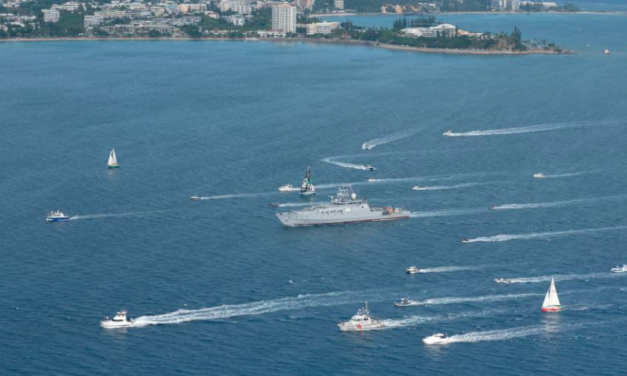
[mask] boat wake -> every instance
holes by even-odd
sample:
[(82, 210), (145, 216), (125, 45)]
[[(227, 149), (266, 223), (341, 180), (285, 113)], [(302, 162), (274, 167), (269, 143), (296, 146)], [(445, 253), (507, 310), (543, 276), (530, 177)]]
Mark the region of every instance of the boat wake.
[(263, 196), (273, 194), (274, 192), (272, 193), (257, 193), (235, 194), (230, 194), (220, 195), (208, 196), (200, 197), (200, 200), (216, 200), (229, 199), (246, 198)]
[(620, 122), (612, 121), (588, 121), (584, 122), (553, 123), (549, 124), (541, 124), (529, 126), (489, 130), (477, 131), (473, 131), (457, 133), (450, 131), (446, 132), (442, 135), (450, 137), (467, 137), (486, 136), (505, 135), (527, 133), (547, 131), (569, 128), (590, 126), (615, 125), (621, 124)]
[(278, 204), (278, 207), (295, 207), (310, 206), (315, 204), (312, 202), (301, 202), (299, 203), (284, 203)]
[(156, 325), (177, 324), (194, 321), (207, 321), (225, 319), (233, 317), (259, 315), (275, 312), (291, 310), (296, 310), (313, 307), (329, 306), (360, 303), (365, 300), (374, 301), (382, 301), (386, 299), (386, 294), (378, 293), (371, 291), (362, 291), (358, 292), (336, 292), (324, 294), (313, 294), (247, 303), (243, 304), (225, 305), (195, 310), (179, 310), (169, 313), (158, 315), (137, 317), (134, 321), (134, 327), (140, 327), (150, 325)]
[(361, 147), (365, 150), (369, 150), (374, 148), (374, 147), (389, 143), (394, 141), (408, 137), (412, 135), (417, 131), (403, 131), (379, 138), (364, 142)]
[(410, 218), (421, 218), (438, 217), (451, 216), (466, 215), (482, 213), (486, 213), (489, 211), (484, 208), (480, 208), (476, 209), (452, 209), (444, 210), (426, 211), (410, 212)]
[(409, 327), (432, 323), (450, 321), (466, 318), (488, 317), (507, 312), (504, 310), (485, 310), (487, 311), (469, 312), (436, 316), (411, 316), (400, 319), (390, 319), (382, 320), (384, 326), (380, 330), (395, 329)]
[(618, 226), (614, 227), (599, 228), (578, 230), (563, 231), (539, 233), (523, 234), (506, 234), (484, 237), (480, 237), (472, 239), (464, 239), (461, 241), (465, 243), (484, 242), (499, 242), (515, 240), (543, 239), (562, 236), (575, 235), (596, 232), (617, 230), (626, 229), (627, 226)]
[[(463, 183), (465, 184), (460, 184), (448, 186), (425, 186), (423, 187), (417, 186), (411, 189), (417, 191), (427, 191), (448, 190), (457, 189), (476, 186), (481, 184), (479, 183)], [(483, 184), (487, 184), (485, 183), (480, 183)]]
[(535, 326), (530, 326), (499, 330), (470, 332), (465, 334), (454, 335), (439, 342), (440, 344), (463, 343), (472, 343), (488, 341), (501, 341), (524, 337), (558, 332), (563, 331), (565, 326), (557, 325), (533, 325)]
[(373, 167), (369, 165), (357, 164), (350, 163), (337, 161), (335, 159), (340, 157), (328, 157), (330, 158), (325, 158), (320, 161), (324, 161), (323, 162), (335, 165), (339, 167), (366, 171), (371, 169), (372, 171)]
[(112, 218), (121, 217), (139, 217), (148, 215), (152, 213), (165, 211), (167, 210), (156, 210), (152, 211), (148, 211), (132, 212), (123, 213), (103, 214), (81, 215), (76, 215), (69, 218), (73, 221), (76, 220), (82, 220), (89, 219), (87, 220), (96, 219)]
[(417, 303), (416, 305), (443, 305), (452, 304), (469, 303), (482, 302), (480, 303), (489, 302), (494, 302), (511, 300), (522, 299), (526, 298), (531, 297), (543, 296), (545, 294), (533, 293), (524, 293), (520, 294), (514, 294), (492, 295), (483, 296), (475, 297), (452, 297), (438, 298), (428, 299)]
[(507, 204), (491, 207), (492, 210), (511, 210), (526, 209), (545, 208), (549, 208), (558, 207), (590, 201), (599, 200), (596, 198), (592, 199), (581, 199), (577, 200), (561, 201), (545, 203), (540, 203), (518, 204)]
[(479, 270), (483, 268), (483, 266), (449, 266), (445, 267), (439, 267), (419, 269), (419, 273), (434, 273), (455, 272), (460, 271)]
[(553, 275), (533, 277), (519, 278), (507, 279), (508, 283), (534, 283), (547, 282), (553, 279), (556, 281), (579, 280), (598, 279), (614, 278), (622, 276), (627, 275), (627, 273), (596, 272), (598, 273), (579, 274), (559, 275)]

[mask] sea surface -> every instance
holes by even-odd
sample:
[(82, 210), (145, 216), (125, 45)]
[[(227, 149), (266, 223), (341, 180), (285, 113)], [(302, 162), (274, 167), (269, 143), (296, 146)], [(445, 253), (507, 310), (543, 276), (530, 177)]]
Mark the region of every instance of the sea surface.
[[(0, 200), (3, 216), (0, 237), (0, 371), (1, 375), (461, 375), (617, 375), (624, 368), (627, 345), (627, 275), (610, 274), (610, 267), (627, 262), (627, 16), (612, 15), (450, 15), (445, 19), (470, 29), (510, 32), (517, 25), (527, 37), (546, 38), (578, 53), (558, 56), (461, 56), (411, 53), (355, 46), (292, 43), (160, 41), (1, 43), (0, 48)], [(280, 194), (276, 188), (286, 183), (298, 185), (309, 165), (319, 192), (311, 202), (324, 202), (344, 182), (373, 205), (403, 206), (414, 213), (410, 219), (398, 222), (290, 229), (282, 227), (274, 213), (310, 203), (295, 193)], [(386, 330), (358, 333), (339, 332), (336, 323), (350, 318), (366, 300), (374, 316), (386, 321)], [(104, 330), (98, 322), (125, 307), (139, 325), (125, 330)], [(564, 309), (558, 314), (542, 314), (539, 309), (553, 275)], [(421, 340), (436, 331), (448, 333), (452, 338), (446, 346), (425, 346)], [(46, 212), (59, 209), (73, 217), (66, 223), (45, 223)], [(108, 171), (105, 163), (112, 147), (116, 150), (121, 169)], [(392, 304), (403, 296), (422, 302), (417, 307), (397, 308)], [(353, 20), (391, 25), (392, 17), (358, 17)], [(410, 276), (403, 271), (412, 264), (428, 272)], [(494, 278), (513, 278), (513, 284), (496, 284)], [(372, 172), (359, 169), (368, 163), (378, 169)], [(376, 147), (367, 151), (360, 148), (365, 141)], [(269, 202), (288, 204), (274, 210)]]

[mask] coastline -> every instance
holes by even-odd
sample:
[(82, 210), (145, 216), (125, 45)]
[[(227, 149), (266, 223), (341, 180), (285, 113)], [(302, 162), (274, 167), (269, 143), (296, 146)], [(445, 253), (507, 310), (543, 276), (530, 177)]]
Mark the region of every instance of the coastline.
[(560, 52), (556, 52), (552, 50), (536, 50), (520, 51), (498, 50), (477, 50), (425, 48), (380, 43), (369, 41), (342, 39), (306, 38), (231, 38), (209, 37), (199, 38), (179, 37), (159, 38), (137, 37), (122, 38), (118, 37), (110, 37), (76, 38), (64, 37), (62, 38), (27, 38), (1, 39), (0, 43), (31, 42), (70, 42), (93, 41), (150, 41), (154, 42), (165, 41), (226, 41), (259, 42), (300, 43), (352, 45), (358, 45), (393, 50), (423, 53), (457, 55), (510, 56), (529, 55), (570, 55), (575, 54), (570, 51)]
[[(495, 15), (543, 15), (541, 14), (551, 15), (608, 15), (627, 16), (627, 11), (616, 10), (614, 11), (611, 10), (607, 11), (589, 11), (567, 12), (548, 11), (540, 12), (522, 12), (504, 11), (500, 12), (482, 11), (473, 12), (469, 11), (460, 11), (440, 12), (426, 13), (433, 15)], [(315, 17), (337, 17), (352, 16), (350, 17), (359, 16), (367, 17), (376, 16), (391, 16), (395, 17), (414, 16), (422, 15), (422, 13), (377, 13), (367, 12), (365, 13), (352, 12), (348, 13), (314, 14), (311, 15)]]

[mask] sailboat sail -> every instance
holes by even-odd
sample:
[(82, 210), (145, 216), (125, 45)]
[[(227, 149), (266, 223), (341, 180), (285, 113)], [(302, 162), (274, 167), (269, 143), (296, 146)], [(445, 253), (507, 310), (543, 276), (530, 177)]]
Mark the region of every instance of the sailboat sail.
[(112, 149), (110, 153), (108, 162), (108, 166), (112, 167), (116, 167), (118, 166), (116, 154), (114, 149)]
[(308, 168), (307, 172), (300, 189), (301, 194), (313, 194), (315, 191), (312, 181), (310, 168)]
[(543, 304), (543, 307), (558, 307), (561, 305), (559, 300), (554, 281), (554, 279), (552, 279), (550, 287), (546, 294)]

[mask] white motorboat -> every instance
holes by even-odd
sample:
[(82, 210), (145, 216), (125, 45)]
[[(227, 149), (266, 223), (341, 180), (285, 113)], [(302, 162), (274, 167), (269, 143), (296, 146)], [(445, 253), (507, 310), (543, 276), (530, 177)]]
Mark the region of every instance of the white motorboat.
[(509, 284), (513, 282), (509, 279), (501, 278), (496, 278), (495, 281), (497, 283), (502, 283)]
[(291, 184), (287, 184), (287, 185), (280, 186), (278, 190), (281, 192), (289, 192), (293, 191), (293, 186)]
[(418, 305), (418, 302), (411, 300), (407, 298), (403, 298), (398, 302), (394, 302), (394, 305), (397, 307), (403, 307), (414, 306)]
[(56, 211), (50, 211), (47, 216), (46, 221), (49, 222), (58, 222), (69, 221), (70, 217), (66, 215), (62, 212), (58, 210)]
[(534, 178), (539, 179), (543, 178), (545, 177), (543, 173), (537, 173), (533, 175)]
[(542, 312), (556, 312), (561, 310), (561, 306), (556, 289), (554, 280), (552, 277), (550, 286), (546, 294), (542, 307)]
[(609, 49), (605, 49), (604, 52), (605, 55), (609, 55), (611, 53)]
[(367, 170), (371, 171), (375, 171), (376, 169), (376, 168), (370, 165), (366, 165), (364, 166)]
[(611, 269), (611, 272), (616, 273), (622, 273), (627, 272), (627, 264), (623, 264), (623, 266), (618, 266), (614, 268)]
[(116, 315), (113, 319), (105, 318), (105, 320), (101, 321), (101, 326), (106, 329), (127, 328), (133, 326), (134, 323), (132, 319), (130, 320), (127, 319), (127, 310), (122, 310), (116, 314)]
[(197, 201), (201, 200), (201, 197), (197, 195), (193, 195), (195, 196), (191, 196), (191, 200), (193, 201)]
[(453, 132), (450, 130), (445, 132), (442, 134), (445, 136), (453, 136)]
[(410, 267), (406, 269), (407, 274), (415, 274), (420, 273), (420, 269), (415, 266), (410, 266)]
[(363, 143), (362, 145), (362, 149), (365, 150), (369, 150), (373, 148), (374, 146), (367, 143)]
[(376, 182), (380, 179), (373, 178), (370, 178), (369, 177), (368, 182)]
[(463, 243), (467, 243), (471, 242), (470, 239), (466, 238), (463, 238), (459, 240)]
[(119, 163), (118, 165), (116, 154), (114, 149), (112, 149), (110, 153), (109, 159), (108, 162), (108, 168), (111, 169), (119, 168)]
[(446, 344), (448, 339), (447, 335), (443, 333), (436, 333), (431, 336), (424, 338), (423, 341), (426, 344), (432, 345), (435, 344)]
[(359, 309), (355, 315), (351, 317), (351, 319), (345, 322), (339, 323), (338, 326), (341, 331), (361, 331), (376, 330), (381, 329), (385, 327), (384, 323), (380, 320), (375, 319), (370, 316), (370, 312), (368, 307), (368, 303), (366, 302), (364, 307)]
[(413, 187), (412, 188), (413, 191), (418, 191), (423, 190), (423, 187), (417, 186), (415, 186)]

